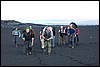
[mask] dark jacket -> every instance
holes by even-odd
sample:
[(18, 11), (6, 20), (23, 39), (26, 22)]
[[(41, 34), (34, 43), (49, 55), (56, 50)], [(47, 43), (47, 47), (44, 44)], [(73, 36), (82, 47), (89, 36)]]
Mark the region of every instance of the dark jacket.
[(33, 39), (31, 38), (34, 38), (34, 34), (33, 34), (30, 32), (26, 33), (25, 31), (23, 34), (23, 36), (25, 39), (25, 41), (29, 41)]
[(51, 31), (47, 32), (48, 31), (45, 31), (44, 36), (47, 40), (48, 39), (51, 37)]

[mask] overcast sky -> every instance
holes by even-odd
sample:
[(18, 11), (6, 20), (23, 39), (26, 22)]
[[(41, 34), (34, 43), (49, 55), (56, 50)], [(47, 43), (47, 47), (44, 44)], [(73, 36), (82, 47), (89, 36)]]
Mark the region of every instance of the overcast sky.
[(85, 19), (99, 19), (99, 1), (1, 1), (1, 20), (25, 20), (23, 21), (28, 20), (70, 20)]

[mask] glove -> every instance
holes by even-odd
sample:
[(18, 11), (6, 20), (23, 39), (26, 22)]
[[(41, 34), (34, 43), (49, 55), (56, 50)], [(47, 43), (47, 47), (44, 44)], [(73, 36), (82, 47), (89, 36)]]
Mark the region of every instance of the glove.
[(46, 39), (49, 40), (51, 39)]

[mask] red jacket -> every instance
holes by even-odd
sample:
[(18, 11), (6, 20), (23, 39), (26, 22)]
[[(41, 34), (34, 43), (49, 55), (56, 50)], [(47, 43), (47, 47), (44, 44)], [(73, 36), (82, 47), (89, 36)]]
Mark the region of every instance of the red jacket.
[(80, 32), (78, 28), (76, 28), (76, 34), (78, 35)]

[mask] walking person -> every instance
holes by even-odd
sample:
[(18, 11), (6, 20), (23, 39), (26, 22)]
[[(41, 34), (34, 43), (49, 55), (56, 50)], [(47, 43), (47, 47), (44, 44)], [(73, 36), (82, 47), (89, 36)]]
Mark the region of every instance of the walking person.
[(24, 46), (24, 53), (27, 55), (31, 55), (32, 53), (32, 48), (34, 45), (33, 46), (34, 40), (34, 33), (31, 32), (29, 28), (26, 28), (23, 34)]
[(48, 54), (49, 56), (51, 53), (51, 45), (50, 40), (52, 39), (53, 35), (54, 34), (50, 31), (50, 27), (46, 27), (48, 28), (43, 32), (44, 44), (44, 52), (45, 54), (47, 50)]
[(80, 32), (78, 26), (77, 27), (76, 23), (73, 22), (69, 23), (73, 25), (72, 26), (76, 31), (75, 35), (76, 33), (75, 41), (76, 45), (79, 45), (79, 34)]
[(18, 47), (17, 40), (18, 42), (18, 38), (19, 36), (20, 38), (21, 34), (17, 27), (16, 28), (12, 30), (12, 34), (14, 38), (14, 43), (16, 47)]
[(51, 47), (54, 47), (55, 46), (54, 41), (54, 37), (55, 31), (54, 33), (53, 27), (49, 26), (51, 27), (49, 27), (51, 32), (52, 32), (53, 36), (50, 42), (51, 42)]
[[(30, 27), (29, 25), (30, 32), (33, 34), (35, 34), (34, 30), (31, 25)], [(32, 46), (32, 51), (34, 51), (34, 46)], [(33, 43), (34, 45), (34, 40)]]
[(60, 34), (60, 45), (65, 45), (65, 33), (66, 33), (64, 28), (62, 27), (64, 26), (60, 26), (59, 32)]
[(68, 30), (69, 42), (69, 46), (72, 48), (76, 47), (75, 46), (75, 41), (74, 43), (75, 35), (76, 31), (75, 30), (72, 26), (72, 25), (71, 23)]
[(53, 47), (55, 47), (55, 29), (56, 28), (52, 27), (53, 37)]

